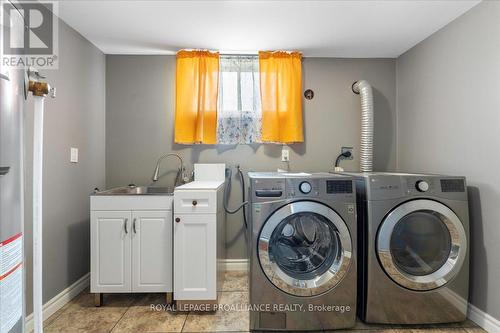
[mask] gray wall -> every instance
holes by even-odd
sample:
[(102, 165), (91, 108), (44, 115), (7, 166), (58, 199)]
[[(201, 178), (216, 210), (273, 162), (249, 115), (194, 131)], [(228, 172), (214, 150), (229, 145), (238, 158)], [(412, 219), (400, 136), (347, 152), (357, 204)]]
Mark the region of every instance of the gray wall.
[[(59, 26), (59, 70), (40, 71), (47, 76), (47, 81), (57, 88), (57, 99), (47, 98), (45, 104), (44, 167), (43, 180), (44, 184), (43, 247), (43, 299), (45, 303), (88, 272), (90, 264), (89, 238), (89, 195), (95, 186), (104, 187), (105, 181), (105, 55), (61, 20)], [(25, 247), (27, 270), (27, 313), (32, 313), (32, 167), (33, 104), (31, 96), (25, 106), (25, 170), (26, 174), (25, 213)], [(69, 164), (70, 147), (79, 147), (80, 162), (76, 164)]]
[[(173, 127), (175, 96), (175, 56), (124, 56), (106, 55), (106, 178), (107, 187), (130, 184), (149, 184), (157, 158), (167, 152), (178, 152), (191, 165), (196, 162), (225, 162), (232, 166), (240, 163), (244, 170), (274, 170), (287, 167), (280, 160), (282, 146), (270, 144), (265, 145), (213, 146), (208, 145), (186, 146), (173, 144)], [(378, 170), (395, 169), (395, 59), (339, 59), (307, 58), (303, 60), (304, 89), (313, 89), (316, 95), (312, 101), (304, 101), (305, 143), (290, 146), (290, 169), (296, 171), (329, 171), (336, 156), (342, 146), (355, 146), (355, 159), (342, 164), (347, 170), (357, 170), (360, 126), (360, 107), (359, 96), (352, 93), (351, 84), (358, 79), (367, 79), (374, 87), (376, 111), (375, 166)], [(228, 258), (246, 258), (246, 252), (241, 215), (229, 217), (227, 227)], [(235, 179), (229, 205), (233, 208), (241, 199), (240, 183)], [(172, 185), (174, 171), (159, 180), (159, 185)], [(174, 170), (177, 164), (177, 160), (171, 160), (163, 165), (163, 171)]]
[(500, 162), (500, 96), (499, 92), (500, 82), (500, 2), (486, 0), (397, 59), (398, 165), (399, 170), (435, 172), (467, 176), (469, 186), (471, 217), (471, 303), (500, 320), (500, 290), (497, 285), (500, 278), (500, 222), (500, 173), (498, 169)]

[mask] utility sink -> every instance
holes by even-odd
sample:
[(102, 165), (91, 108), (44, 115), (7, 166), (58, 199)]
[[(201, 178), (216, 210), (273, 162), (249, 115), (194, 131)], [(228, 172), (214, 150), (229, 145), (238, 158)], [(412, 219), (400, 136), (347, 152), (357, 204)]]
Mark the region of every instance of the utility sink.
[(173, 195), (173, 189), (170, 187), (165, 187), (143, 186), (126, 186), (122, 187), (113, 188), (108, 190), (96, 192), (95, 195), (107, 195), (105, 196), (114, 195)]

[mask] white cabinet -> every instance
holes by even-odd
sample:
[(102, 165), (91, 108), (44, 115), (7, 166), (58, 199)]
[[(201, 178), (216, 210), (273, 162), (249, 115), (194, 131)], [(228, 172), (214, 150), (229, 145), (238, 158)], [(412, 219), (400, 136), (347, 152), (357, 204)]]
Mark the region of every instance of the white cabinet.
[(177, 300), (212, 300), (216, 299), (216, 270), (217, 266), (216, 239), (216, 223), (215, 214), (196, 214), (180, 213), (175, 215), (174, 233), (175, 237), (174, 242), (174, 253), (175, 257), (174, 276), (174, 298)]
[(150, 199), (139, 196), (134, 197), (126, 196), (91, 196), (91, 292), (98, 294), (102, 293), (135, 292), (162, 292), (171, 293), (173, 289), (172, 284), (172, 206), (173, 202), (172, 196), (155, 196)]
[(130, 229), (131, 211), (106, 211), (98, 212), (96, 211), (91, 213), (91, 243), (92, 249), (91, 272), (92, 284), (94, 292), (126, 292), (131, 290), (131, 246)]
[(224, 218), (222, 201), (223, 195), (223, 182), (200, 182), (196, 181), (176, 188), (174, 195), (174, 299), (186, 303), (190, 301), (209, 301), (216, 302), (218, 288), (224, 274), (223, 266), (219, 264), (225, 257), (224, 245), (225, 239)]
[(131, 229), (132, 241), (132, 292), (152, 292), (167, 291), (171, 290), (172, 280), (172, 216), (170, 211), (134, 211), (132, 214), (132, 225)]

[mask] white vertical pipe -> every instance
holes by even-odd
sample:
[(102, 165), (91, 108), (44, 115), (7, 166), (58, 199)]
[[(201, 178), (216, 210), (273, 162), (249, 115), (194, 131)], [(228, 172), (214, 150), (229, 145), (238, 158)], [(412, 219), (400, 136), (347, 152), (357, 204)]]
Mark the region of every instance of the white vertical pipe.
[(34, 131), (33, 154), (33, 302), (34, 324), (34, 333), (43, 333), (43, 313), (42, 284), (42, 264), (43, 260), (42, 253), (42, 244), (43, 232), (42, 223), (43, 217), (42, 200), (43, 196), (42, 189), (43, 167), (43, 132), (44, 110), (44, 97), (34, 96)]

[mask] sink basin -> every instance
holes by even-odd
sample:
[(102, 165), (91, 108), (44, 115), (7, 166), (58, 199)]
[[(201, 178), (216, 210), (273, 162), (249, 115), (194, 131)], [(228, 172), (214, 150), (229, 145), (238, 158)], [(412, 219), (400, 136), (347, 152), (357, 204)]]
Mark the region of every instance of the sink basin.
[(174, 190), (170, 187), (165, 187), (143, 186), (127, 186), (125, 187), (119, 187), (95, 193), (95, 195), (172, 195)]

